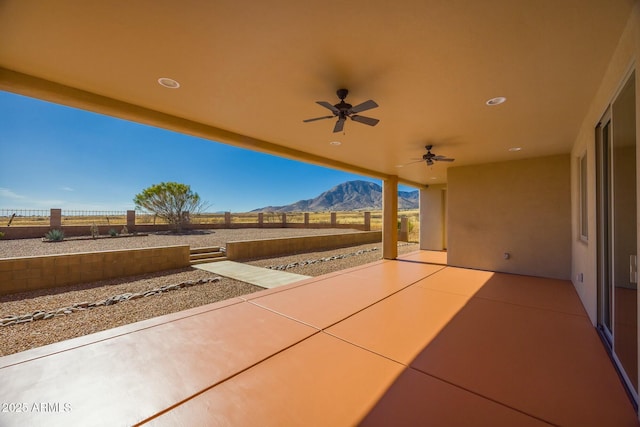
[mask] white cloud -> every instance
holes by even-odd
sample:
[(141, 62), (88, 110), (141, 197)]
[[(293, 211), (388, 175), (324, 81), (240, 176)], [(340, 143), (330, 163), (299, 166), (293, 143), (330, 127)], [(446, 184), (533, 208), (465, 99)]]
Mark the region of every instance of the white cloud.
[(65, 187), (60, 187), (60, 190), (67, 191), (67, 192), (71, 192), (75, 191), (74, 189), (70, 187), (64, 186)]
[(18, 206), (10, 206), (11, 208), (26, 209), (39, 209), (57, 207), (65, 203), (63, 200), (49, 200), (37, 199), (16, 193), (10, 189), (2, 187), (0, 187), (0, 204), (3, 204), (2, 201), (7, 204), (18, 204)]
[(0, 187), (0, 197), (2, 197), (12, 199), (25, 199), (26, 197), (15, 193), (9, 189), (7, 188)]

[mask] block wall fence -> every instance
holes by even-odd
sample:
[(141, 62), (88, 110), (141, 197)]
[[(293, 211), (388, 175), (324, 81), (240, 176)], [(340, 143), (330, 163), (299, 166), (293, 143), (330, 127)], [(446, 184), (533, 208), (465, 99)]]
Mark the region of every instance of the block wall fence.
[[(276, 222), (264, 222), (264, 213), (258, 213), (257, 222), (251, 223), (233, 223), (231, 212), (225, 212), (224, 217), (224, 223), (206, 224), (190, 223), (183, 226), (185, 230), (220, 229), (253, 228), (321, 228), (354, 229), (362, 231), (371, 231), (371, 212), (363, 212), (363, 222), (359, 224), (339, 224), (336, 212), (332, 212), (330, 216), (330, 223), (311, 223), (309, 219), (309, 213), (304, 213), (304, 222), (287, 222), (287, 213), (282, 213), (282, 221)], [(0, 232), (4, 233), (3, 239), (16, 239), (41, 238), (49, 231), (53, 229), (61, 229), (67, 237), (86, 236), (90, 234), (88, 225), (62, 225), (62, 209), (50, 209), (50, 225), (28, 226), (0, 226)], [(126, 224), (100, 225), (97, 226), (101, 235), (107, 235), (112, 228), (119, 233), (125, 225), (130, 233), (144, 233), (168, 231), (172, 229), (169, 224), (136, 224), (136, 211), (128, 210), (126, 216)]]

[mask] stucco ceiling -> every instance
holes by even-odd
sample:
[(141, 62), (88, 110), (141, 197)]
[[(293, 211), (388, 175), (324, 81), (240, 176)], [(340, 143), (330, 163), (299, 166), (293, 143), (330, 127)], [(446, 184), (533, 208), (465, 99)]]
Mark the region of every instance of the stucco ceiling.
[[(337, 1), (139, 0), (1, 0), (0, 9), (0, 88), (31, 94), (15, 82), (16, 72), (188, 120), (192, 124), (221, 130), (219, 141), (245, 146), (242, 138), (266, 142), (256, 148), (297, 158), (302, 151), (315, 163), (339, 163), (385, 175), (398, 175), (401, 181), (428, 184), (446, 181), (446, 167), (556, 154), (568, 153), (631, 10), (634, 0), (491, 0), (483, 1), (401, 0)], [(329, 112), (314, 101), (338, 102), (335, 91), (343, 86), (351, 91), (347, 100), (354, 105), (372, 98), (380, 107), (361, 114), (381, 119), (375, 128), (348, 120), (343, 133), (332, 134), (334, 119), (303, 124), (303, 119), (321, 116)], [(434, 144), (434, 153), (456, 158), (456, 162), (427, 167), (423, 162), (399, 167), (423, 156), (425, 144)], [(157, 83), (159, 77), (173, 77), (182, 87), (168, 90)], [(508, 98), (504, 104), (488, 108), (484, 102), (499, 95)], [(509, 152), (510, 147), (522, 147), (521, 151)], [(47, 99), (45, 90), (36, 95)]]

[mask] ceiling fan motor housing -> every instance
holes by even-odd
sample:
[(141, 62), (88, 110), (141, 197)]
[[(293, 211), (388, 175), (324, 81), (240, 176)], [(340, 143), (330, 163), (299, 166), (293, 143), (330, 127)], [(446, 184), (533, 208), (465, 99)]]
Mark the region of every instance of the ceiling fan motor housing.
[(343, 101), (333, 106), (339, 110), (341, 114), (348, 115), (349, 110), (352, 108), (352, 105)]

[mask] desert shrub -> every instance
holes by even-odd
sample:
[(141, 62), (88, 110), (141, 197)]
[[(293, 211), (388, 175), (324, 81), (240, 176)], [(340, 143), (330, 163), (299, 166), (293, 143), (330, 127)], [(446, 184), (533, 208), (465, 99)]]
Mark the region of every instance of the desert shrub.
[(111, 237), (114, 237), (118, 235), (118, 233), (115, 229), (111, 228), (108, 232)]
[(206, 203), (201, 200), (199, 195), (191, 190), (189, 185), (173, 182), (163, 182), (147, 188), (135, 196), (134, 201), (137, 209), (141, 209), (151, 212), (175, 226), (175, 230), (179, 233), (182, 232), (183, 225), (189, 223), (189, 219), (190, 215), (196, 215), (202, 212), (206, 207)]
[(2, 232), (0, 232), (0, 239), (4, 237), (4, 233)]
[(64, 238), (64, 234), (62, 230), (56, 229), (52, 229), (45, 235), (45, 239), (49, 241), (62, 241)]

